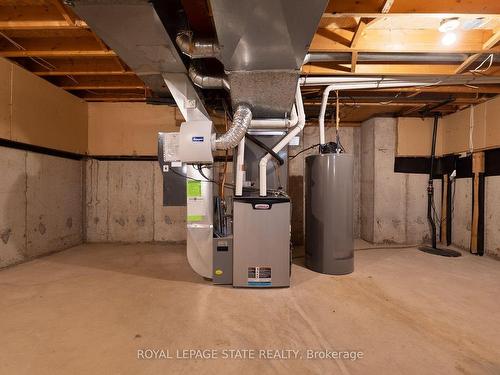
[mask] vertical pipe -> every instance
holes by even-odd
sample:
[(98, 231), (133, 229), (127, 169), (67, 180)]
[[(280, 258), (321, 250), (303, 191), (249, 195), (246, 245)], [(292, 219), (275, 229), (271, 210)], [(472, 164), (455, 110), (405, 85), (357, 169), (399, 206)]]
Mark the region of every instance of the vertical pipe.
[(432, 139), (431, 155), (430, 164), (429, 177), (428, 186), (427, 190), (428, 194), (427, 217), (431, 228), (431, 232), (432, 248), (436, 248), (436, 226), (434, 221), (432, 209), (433, 205), (434, 190), (433, 183), (433, 173), (435, 157), (435, 150), (436, 142), (437, 130), (439, 115), (435, 113), (434, 119)]
[(243, 177), (244, 173), (243, 168), (244, 163), (245, 141), (245, 137), (243, 137), (240, 141), (238, 146), (237, 153), (236, 177), (236, 179), (235, 196), (242, 196), (243, 182)]

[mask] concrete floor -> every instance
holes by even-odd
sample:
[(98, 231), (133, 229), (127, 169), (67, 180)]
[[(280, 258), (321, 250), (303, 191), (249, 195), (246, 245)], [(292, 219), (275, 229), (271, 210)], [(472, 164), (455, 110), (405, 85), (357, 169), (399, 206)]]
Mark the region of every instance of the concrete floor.
[[(441, 258), (410, 249), (361, 250), (356, 252), (356, 271), (352, 275), (335, 277), (317, 274), (294, 264), (292, 287), (288, 289), (264, 290), (247, 290), (213, 286), (193, 273), (187, 264), (182, 245), (122, 245), (96, 244), (81, 246), (0, 271), (0, 374), (161, 374), (190, 373), (215, 374), (238, 373), (335, 374), (500, 374), (500, 303), (498, 297), (500, 286), (500, 263), (490, 258), (480, 258), (465, 254), (460, 258)], [(137, 359), (137, 349), (170, 350), (169, 355), (175, 357), (178, 349), (215, 349), (221, 358), (224, 349), (296, 349), (304, 358), (309, 350), (363, 351), (364, 358), (354, 361), (325, 359), (321, 360), (201, 359)]]

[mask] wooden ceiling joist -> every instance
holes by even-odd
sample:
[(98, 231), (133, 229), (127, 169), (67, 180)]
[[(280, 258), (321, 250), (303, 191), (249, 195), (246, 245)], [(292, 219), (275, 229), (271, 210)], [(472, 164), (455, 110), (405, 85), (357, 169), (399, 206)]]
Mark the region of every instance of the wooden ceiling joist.
[(84, 29), (88, 29), (88, 25), (84, 22), (80, 20), (76, 20), (75, 24), (71, 25), (63, 20), (50, 20), (44, 21), (30, 20), (25, 21), (0, 21), (0, 30), (50, 30), (54, 29), (63, 30)]
[[(428, 0), (406, 1), (399, 0), (394, 2), (390, 9), (390, 13), (436, 13), (481, 14), (500, 14), (500, 3), (496, 0), (468, 1), (446, 0)], [(367, 0), (363, 1), (355, 0), (345, 0), (341, 1), (335, 0), (331, 0), (325, 10), (326, 14), (339, 13), (353, 13), (357, 14), (362, 13), (379, 13), (384, 7), (386, 0)]]
[(71, 85), (67, 86), (58, 86), (65, 90), (71, 91), (84, 90), (126, 90), (145, 89), (145, 85)]
[(59, 71), (55, 70), (53, 71), (40, 71), (34, 72), (35, 75), (43, 77), (56, 76), (65, 76), (69, 75), (76, 76), (135, 76), (136, 74), (131, 71), (124, 71), (120, 70), (114, 71), (75, 71), (71, 70), (67, 71)]
[[(355, 67), (355, 75), (427, 75), (431, 76), (436, 75), (452, 75), (457, 69), (457, 65), (443, 64), (424, 64), (420, 65), (410, 64), (387, 64), (383, 63), (371, 64), (361, 64), (358, 62)], [(339, 75), (352, 74), (352, 65), (348, 64), (340, 64), (323, 62), (321, 63), (317, 63), (304, 65), (302, 68), (302, 74), (309, 75)], [(489, 70), (494, 73), (499, 71), (499, 67), (493, 67)]]
[(75, 24), (76, 18), (74, 14), (59, 0), (50, 0), (51, 2), (55, 7), (61, 14), (65, 20), (69, 25), (74, 26)]
[(0, 57), (12, 58), (23, 57), (95, 57), (112, 56), (116, 56), (116, 53), (114, 51), (92, 50), (18, 50), (16, 51), (0, 51)]
[(361, 18), (359, 22), (353, 37), (351, 41), (350, 46), (351, 49), (355, 49), (361, 37), (362, 37), (367, 25), (369, 24), (372, 19), (362, 18)]
[[(346, 30), (324, 30), (318, 29), (311, 43), (309, 52), (350, 52), (354, 49), (360, 52), (381, 52), (420, 53), (434, 53), (438, 51), (441, 53), (479, 53), (484, 52), (484, 45), (493, 35), (491, 30), (485, 30), (481, 29), (458, 32), (458, 40), (456, 44), (449, 46), (444, 46), (441, 41), (444, 35), (437, 30), (401, 30), (379, 29), (367, 30), (362, 38), (358, 37), (355, 41), (353, 49), (339, 40), (346, 39), (351, 40), (352, 31)], [(490, 52), (499, 52), (500, 48), (491, 48)]]
[[(494, 17), (500, 17), (500, 3), (496, 0), (438, 0), (403, 1), (399, 0), (332, 0), (326, 10), (310, 48), (310, 52), (345, 52), (345, 61), (309, 64), (302, 67), (302, 73), (309, 75), (446, 75), (456, 73), (467, 73), (489, 54), (500, 52), (498, 24)], [(0, 57), (7, 57), (37, 75), (87, 101), (144, 102), (151, 92), (127, 65), (61, 0), (24, 0), (17, 2), (13, 0), (0, 1), (0, 30), (7, 38), (0, 36)], [(462, 106), (485, 100), (500, 92), (500, 85), (473, 87), (448, 85), (430, 87), (349, 91), (349, 95), (359, 98), (356, 109), (349, 112), (350, 121), (360, 121), (379, 113), (416, 115), (427, 103), (434, 103), (452, 95), (457, 101), (440, 109), (446, 113), (455, 111)], [(463, 61), (451, 62), (438, 61), (401, 63), (392, 61), (370, 62), (358, 59), (359, 54), (365, 52), (418, 53), (464, 53)], [(457, 43), (447, 48), (440, 43), (443, 36), (437, 29), (440, 19), (456, 16), (469, 19), (486, 16), (484, 25), (474, 30), (457, 30)], [(191, 26), (199, 34), (210, 35), (214, 30), (206, 0), (182, 1)], [(308, 114), (316, 117), (323, 87), (303, 87), (303, 92)], [(500, 67), (495, 60), (486, 74), (500, 75)], [(375, 97), (390, 98), (378, 102)]]
[[(482, 54), (481, 53), (477, 53), (471, 55), (458, 67), (454, 73), (457, 74), (463, 73), (465, 71), (475, 62), (480, 58)], [(490, 38), (485, 42), (484, 43), (482, 47), (484, 52), (486, 52), (490, 49), (494, 47), (500, 40), (500, 30), (496, 30)]]
[(357, 51), (353, 51), (351, 54), (351, 73), (355, 73), (356, 71), (357, 61), (358, 53)]

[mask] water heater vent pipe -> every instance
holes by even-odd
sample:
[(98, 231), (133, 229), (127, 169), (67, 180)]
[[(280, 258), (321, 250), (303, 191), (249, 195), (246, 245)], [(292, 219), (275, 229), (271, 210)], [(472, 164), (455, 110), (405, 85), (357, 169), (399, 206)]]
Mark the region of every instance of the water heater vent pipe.
[[(274, 146), (272, 150), (277, 153), (287, 146), (291, 139), (295, 137), (299, 133), (302, 131), (305, 125), (305, 115), (303, 102), (300, 87), (298, 83), (297, 88), (295, 101), (295, 105), (298, 112), (298, 118), (297, 125), (288, 132), (277, 145)], [(272, 156), (269, 152), (259, 161), (259, 196), (267, 196), (267, 164)]]

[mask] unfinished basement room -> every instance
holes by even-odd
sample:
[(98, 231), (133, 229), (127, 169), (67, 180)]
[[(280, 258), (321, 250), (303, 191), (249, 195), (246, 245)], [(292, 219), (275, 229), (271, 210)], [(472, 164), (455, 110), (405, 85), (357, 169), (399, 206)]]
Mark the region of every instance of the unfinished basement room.
[(361, 375), (365, 374), (500, 375), (500, 1), (489, 0), (0, 0), (0, 375), (315, 374)]

